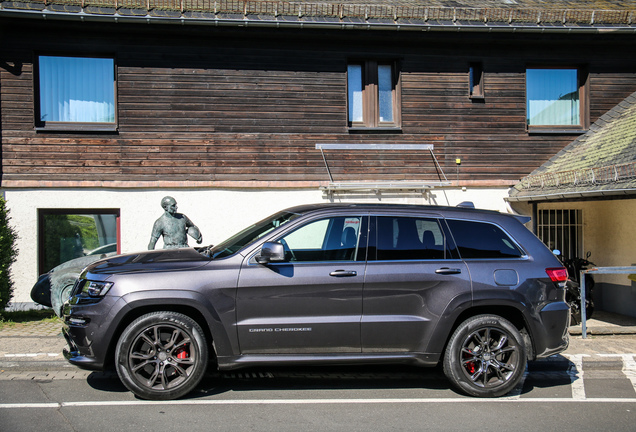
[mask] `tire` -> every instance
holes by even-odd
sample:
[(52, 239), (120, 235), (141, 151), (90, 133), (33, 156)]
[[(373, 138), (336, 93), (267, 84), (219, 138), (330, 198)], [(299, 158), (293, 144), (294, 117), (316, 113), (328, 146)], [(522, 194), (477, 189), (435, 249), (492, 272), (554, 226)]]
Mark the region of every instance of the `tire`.
[(527, 361), (526, 350), (522, 335), (517, 328), (508, 321), (496, 315), (480, 315), (471, 318), (460, 324), (451, 337), (446, 349), (443, 364), (444, 373), (451, 383), (460, 391), (470, 396), (483, 397), (498, 397), (506, 394), (515, 388), (523, 376)]
[(205, 374), (208, 362), (208, 345), (201, 327), (191, 318), (183, 314), (163, 311), (146, 314), (133, 321), (124, 331), (118, 340), (115, 355), (117, 372), (124, 385), (139, 398), (154, 400), (169, 400), (178, 398), (187, 394), (197, 386)]

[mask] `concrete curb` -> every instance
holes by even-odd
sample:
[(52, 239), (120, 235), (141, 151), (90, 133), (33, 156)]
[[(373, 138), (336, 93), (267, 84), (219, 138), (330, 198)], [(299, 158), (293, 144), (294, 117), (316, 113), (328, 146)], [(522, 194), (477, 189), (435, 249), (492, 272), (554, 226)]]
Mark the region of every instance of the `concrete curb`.
[[(587, 335), (636, 335), (636, 326), (595, 326), (593, 327), (588, 327), (586, 330)], [(579, 326), (574, 326), (569, 328), (568, 331), (569, 334), (578, 336), (582, 335), (582, 328), (579, 324)]]
[(4, 370), (21, 371), (48, 371), (55, 370), (55, 371), (67, 369), (79, 369), (65, 360), (9, 360), (5, 359), (0, 361), (0, 373)]

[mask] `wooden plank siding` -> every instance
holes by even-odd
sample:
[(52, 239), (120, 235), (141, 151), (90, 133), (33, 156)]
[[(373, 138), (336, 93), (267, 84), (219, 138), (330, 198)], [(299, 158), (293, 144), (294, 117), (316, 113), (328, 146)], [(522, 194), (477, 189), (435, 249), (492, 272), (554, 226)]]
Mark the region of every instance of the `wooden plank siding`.
[[(485, 185), (512, 184), (535, 169), (575, 138), (577, 134), (528, 134), (525, 125), (525, 67), (530, 64), (581, 65), (589, 70), (590, 116), (592, 123), (636, 89), (636, 57), (624, 54), (636, 52), (634, 36), (520, 35), (460, 34), (217, 28), (194, 26), (66, 23), (17, 19), (0, 21), (2, 44), (0, 50), (0, 94), (3, 186), (53, 181), (81, 184), (89, 181), (130, 183), (163, 180), (178, 182), (273, 182), (319, 184), (328, 178), (317, 143), (397, 143), (430, 144), (450, 180)], [(61, 133), (36, 131), (34, 125), (33, 61), (37, 53), (71, 55), (96, 53), (113, 55), (117, 66), (117, 99), (118, 129), (116, 133)], [(402, 128), (400, 133), (350, 132), (347, 127), (346, 59), (394, 59), (400, 62)], [(326, 152), (335, 181), (439, 180), (439, 174), (428, 152)], [(473, 101), (468, 98), (468, 62), (481, 61), (484, 68), (485, 101)], [(458, 171), (454, 159), (462, 158)]]

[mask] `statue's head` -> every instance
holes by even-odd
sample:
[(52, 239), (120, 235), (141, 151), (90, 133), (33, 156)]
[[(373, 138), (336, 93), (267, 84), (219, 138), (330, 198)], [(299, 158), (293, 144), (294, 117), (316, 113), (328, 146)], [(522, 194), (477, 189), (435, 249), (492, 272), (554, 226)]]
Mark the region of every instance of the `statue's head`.
[(167, 196), (161, 200), (161, 205), (164, 210), (169, 213), (172, 214), (176, 213), (177, 207), (177, 205), (176, 201), (173, 197)]

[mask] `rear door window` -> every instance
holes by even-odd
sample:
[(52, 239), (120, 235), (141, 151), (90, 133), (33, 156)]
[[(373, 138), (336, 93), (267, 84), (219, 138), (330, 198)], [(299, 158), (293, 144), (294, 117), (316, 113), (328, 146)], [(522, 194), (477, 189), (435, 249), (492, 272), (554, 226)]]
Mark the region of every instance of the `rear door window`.
[(376, 232), (375, 247), (377, 260), (433, 260), (448, 259), (446, 236), (437, 219), (433, 218), (410, 217), (406, 216), (377, 216), (376, 221)]
[(493, 224), (484, 222), (448, 219), (447, 222), (457, 245), (459, 253), (463, 259), (496, 258), (520, 258), (525, 254), (510, 237), (499, 227)]

